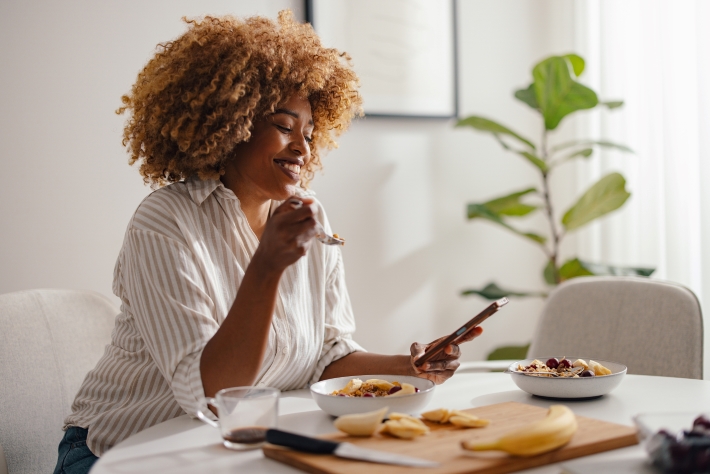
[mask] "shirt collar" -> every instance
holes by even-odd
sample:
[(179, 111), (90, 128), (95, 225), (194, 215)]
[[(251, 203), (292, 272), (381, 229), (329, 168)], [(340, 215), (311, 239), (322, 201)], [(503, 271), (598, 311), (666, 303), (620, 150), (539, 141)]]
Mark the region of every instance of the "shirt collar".
[(197, 205), (200, 205), (213, 193), (220, 197), (228, 199), (237, 199), (234, 193), (223, 185), (220, 180), (216, 179), (201, 180), (199, 177), (194, 176), (187, 179), (185, 183), (191, 198)]

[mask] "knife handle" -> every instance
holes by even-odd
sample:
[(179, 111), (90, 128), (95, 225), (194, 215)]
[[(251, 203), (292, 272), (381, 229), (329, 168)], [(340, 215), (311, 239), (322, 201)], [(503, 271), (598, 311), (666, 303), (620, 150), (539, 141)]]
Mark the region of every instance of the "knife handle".
[(318, 454), (333, 454), (339, 443), (309, 437), (275, 429), (268, 429), (266, 432), (266, 441), (272, 444), (288, 447), (300, 451)]

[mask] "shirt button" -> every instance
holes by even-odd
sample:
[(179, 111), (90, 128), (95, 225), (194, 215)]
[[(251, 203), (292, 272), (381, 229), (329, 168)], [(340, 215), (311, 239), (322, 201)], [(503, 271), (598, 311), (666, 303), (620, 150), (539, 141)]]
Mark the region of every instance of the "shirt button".
[(260, 382), (259, 381), (258, 386), (262, 387), (266, 385), (265, 382)]
[(289, 348), (287, 347), (283, 347), (282, 350), (282, 354), (287, 355), (289, 352)]

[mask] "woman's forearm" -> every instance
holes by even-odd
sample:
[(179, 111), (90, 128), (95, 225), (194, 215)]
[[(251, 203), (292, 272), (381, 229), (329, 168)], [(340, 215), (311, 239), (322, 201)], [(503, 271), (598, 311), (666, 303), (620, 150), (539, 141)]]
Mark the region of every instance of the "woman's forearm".
[(223, 388), (239, 386), (247, 386), (253, 384), (258, 374), (265, 352), (274, 311), (279, 282), (282, 272), (269, 269), (260, 264), (260, 257), (256, 254), (247, 269), (230, 311), (219, 329), (206, 345), (203, 351), (200, 363), (201, 378), (205, 395), (210, 397)]
[(377, 374), (400, 375), (416, 375), (411, 363), (411, 357), (404, 355), (384, 355), (365, 352), (353, 352), (344, 357), (335, 361), (328, 365), (321, 376), (321, 380), (340, 377), (359, 375), (372, 375)]

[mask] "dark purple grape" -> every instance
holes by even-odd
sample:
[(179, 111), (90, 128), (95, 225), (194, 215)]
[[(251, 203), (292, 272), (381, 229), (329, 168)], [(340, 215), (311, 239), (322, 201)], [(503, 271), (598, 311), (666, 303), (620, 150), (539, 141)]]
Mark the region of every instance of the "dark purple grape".
[(665, 438), (670, 440), (674, 440), (676, 439), (674, 435), (667, 430), (666, 429), (662, 429), (657, 432), (657, 434), (658, 434)]
[(545, 363), (547, 367), (551, 369), (555, 369), (557, 368), (559, 364), (559, 360), (556, 358), (550, 358)]
[(693, 427), (702, 427), (708, 430), (710, 430), (710, 419), (702, 415), (696, 418), (693, 423)]
[(396, 385), (389, 389), (388, 394), (390, 395), (395, 393), (401, 390), (401, 387)]
[(563, 359), (559, 361), (558, 368), (570, 368), (572, 365), (570, 361), (566, 359)]
[(686, 468), (685, 464), (687, 463), (690, 452), (690, 446), (684, 444), (676, 443), (672, 443), (669, 448), (669, 452), (672, 460), (675, 466), (679, 468)]
[(702, 432), (693, 430), (683, 430), (681, 434), (681, 438), (699, 438), (704, 436)]
[(415, 389), (415, 393), (417, 393), (421, 390), (420, 389), (419, 390), (416, 386)]
[(593, 371), (589, 370), (585, 370), (578, 375), (581, 377), (594, 377), (595, 375)]

